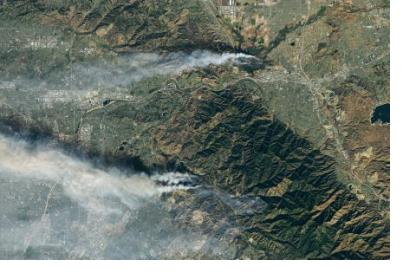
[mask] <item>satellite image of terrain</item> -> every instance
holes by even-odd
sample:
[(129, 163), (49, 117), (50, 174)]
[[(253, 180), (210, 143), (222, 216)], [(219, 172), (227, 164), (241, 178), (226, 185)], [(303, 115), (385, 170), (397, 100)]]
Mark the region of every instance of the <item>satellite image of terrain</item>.
[(335, 260), (390, 259), (390, 1), (384, 0), (0, 0), (0, 259), (273, 259), (330, 259)]

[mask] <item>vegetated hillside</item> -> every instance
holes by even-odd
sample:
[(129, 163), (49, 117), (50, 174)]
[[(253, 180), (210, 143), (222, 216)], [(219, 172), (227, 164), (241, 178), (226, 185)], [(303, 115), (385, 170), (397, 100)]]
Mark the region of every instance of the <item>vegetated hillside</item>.
[(71, 28), (77, 35), (94, 34), (99, 37), (102, 44), (116, 51), (143, 50), (182, 50), (195, 49), (199, 46), (204, 49), (233, 49), (237, 47), (235, 35), (230, 28), (224, 25), (224, 21), (217, 16), (216, 8), (211, 1), (197, 0), (150, 0), (128, 1), (124, 0), (110, 1), (43, 1), (17, 1), (13, 6), (17, 7), (18, 11), (13, 10), (11, 13), (26, 17), (37, 17), (42, 21), (50, 24), (63, 25)]

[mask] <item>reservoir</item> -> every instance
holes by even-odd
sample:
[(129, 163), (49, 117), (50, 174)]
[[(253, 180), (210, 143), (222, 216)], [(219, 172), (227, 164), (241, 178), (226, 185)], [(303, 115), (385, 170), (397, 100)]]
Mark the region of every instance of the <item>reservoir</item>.
[(390, 121), (390, 105), (391, 104), (387, 103), (376, 107), (372, 115), (371, 119), (371, 123), (375, 123), (380, 122), (384, 124), (388, 123), (389, 125)]

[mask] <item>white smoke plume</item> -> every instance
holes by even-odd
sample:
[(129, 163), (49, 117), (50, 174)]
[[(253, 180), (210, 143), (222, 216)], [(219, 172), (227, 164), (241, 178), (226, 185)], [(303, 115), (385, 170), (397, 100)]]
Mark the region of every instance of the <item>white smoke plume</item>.
[(106, 87), (126, 86), (131, 83), (140, 81), (142, 79), (152, 77), (158, 75), (171, 75), (180, 73), (183, 71), (206, 67), (210, 65), (222, 65), (228, 63), (239, 64), (243, 64), (243, 59), (253, 58), (253, 56), (240, 53), (224, 53), (220, 54), (203, 50), (198, 50), (191, 53), (177, 52), (164, 54), (150, 53), (138, 53), (119, 56), (111, 60), (101, 59), (97, 61), (77, 62), (67, 66), (67, 68), (58, 70), (58, 69), (43, 80), (28, 80), (23, 77), (17, 80), (11, 81), (2, 81), (0, 84), (0, 89), (22, 89), (26, 88), (35, 89), (62, 89), (63, 86), (66, 89), (88, 90)]
[[(140, 174), (132, 174), (116, 168), (101, 167), (84, 159), (68, 154), (48, 142), (39, 142), (31, 143), (16, 137), (3, 136), (0, 132), (0, 259), (171, 259), (205, 257), (210, 258), (234, 258), (236, 249), (232, 243), (241, 230), (231, 215), (252, 215), (257, 212), (264, 211), (266, 204), (258, 199), (250, 196), (235, 197), (210, 187), (199, 184), (198, 179), (190, 175), (172, 172), (152, 175)], [(162, 194), (170, 196), (168, 201), (163, 199)], [(202, 209), (202, 202), (207, 210)], [(208, 224), (207, 219), (214, 220)]]
[(201, 248), (204, 238), (200, 235), (190, 235), (175, 228), (166, 210), (162, 207), (160, 195), (165, 192), (192, 188), (185, 183), (190, 180), (190, 176), (178, 173), (168, 173), (151, 176), (140, 174), (129, 175), (115, 168), (103, 169), (44, 144), (34, 146), (24, 141), (0, 135), (0, 259), (27, 258), (77, 259), (82, 258), (92, 259), (115, 258), (139, 259), (152, 258), (174, 258)]
[[(61, 185), (67, 195), (73, 199), (80, 202), (82, 206), (96, 212), (108, 210), (103, 199), (110, 196), (116, 196), (120, 201), (131, 209), (138, 208), (138, 199), (157, 196), (170, 188), (161, 188), (149, 177), (143, 174), (131, 175), (127, 175), (116, 169), (105, 170), (94, 167), (89, 163), (69, 156), (61, 151), (54, 149), (50, 149), (45, 146), (41, 146), (34, 149), (29, 149), (28, 144), (22, 141), (13, 141), (9, 138), (0, 135), (0, 168), (3, 172), (14, 173), (16, 176), (29, 178), (33, 180), (44, 180), (52, 183)], [(178, 177), (183, 178), (184, 174), (167, 174), (161, 175), (168, 180), (176, 180)], [(173, 183), (174, 189), (183, 188), (176, 183)]]
[[(196, 232), (184, 232), (176, 226), (174, 219), (161, 201), (161, 195), (167, 192), (189, 189), (190, 175), (175, 173), (158, 174), (153, 176), (142, 174), (129, 174), (115, 168), (100, 168), (86, 161), (70, 155), (45, 143), (33, 145), (14, 137), (7, 137), (0, 134), (0, 259), (25, 258), (40, 259), (44, 258), (59, 259), (130, 259), (185, 258), (203, 253), (205, 245), (213, 238), (211, 233), (205, 236)], [(40, 80), (34, 80), (22, 77), (11, 81), (0, 81), (0, 108), (19, 110), (27, 105), (30, 109), (32, 101), (60, 98), (64, 102), (73, 98), (100, 95), (100, 88), (126, 87), (130, 84), (157, 75), (174, 75), (186, 70), (228, 63), (241, 63), (240, 59), (251, 56), (230, 53), (218, 54), (206, 51), (196, 51), (190, 54), (183, 53), (155, 54), (144, 53), (120, 56), (112, 60), (100, 60), (92, 62), (76, 62), (63, 69), (59, 69)], [(208, 250), (213, 257), (224, 256), (231, 251), (217, 240)], [(224, 202), (238, 208), (242, 208), (243, 202), (231, 201), (226, 194)], [(114, 89), (110, 94), (123, 91)]]

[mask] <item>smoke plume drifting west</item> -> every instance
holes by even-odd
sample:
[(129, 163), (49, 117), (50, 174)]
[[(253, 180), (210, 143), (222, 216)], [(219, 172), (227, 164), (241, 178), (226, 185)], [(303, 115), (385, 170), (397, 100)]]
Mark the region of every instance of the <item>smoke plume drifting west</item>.
[(189, 188), (190, 176), (178, 173), (168, 173), (150, 176), (143, 174), (127, 174), (115, 168), (107, 169), (99, 168), (88, 162), (69, 155), (44, 143), (33, 145), (21, 140), (0, 135), (0, 259), (106, 259), (138, 259), (179, 258), (200, 252), (207, 238), (200, 234), (191, 234), (177, 227), (161, 199), (161, 194)]
[(0, 81), (0, 88), (11, 89), (13, 88), (22, 89), (28, 88), (36, 90), (45, 89), (65, 89), (88, 90), (111, 87), (122, 86), (126, 86), (131, 83), (140, 81), (142, 79), (152, 77), (158, 75), (169, 75), (181, 73), (183, 71), (206, 67), (210, 65), (222, 65), (227, 63), (242, 64), (244, 59), (254, 58), (252, 56), (240, 53), (224, 53), (220, 54), (202, 50), (198, 50), (191, 53), (177, 52), (164, 54), (150, 53), (138, 53), (119, 56), (112, 59), (100, 59), (96, 61), (79, 62), (75, 62), (62, 69), (57, 69), (42, 79), (27, 79), (23, 77), (12, 81)]

